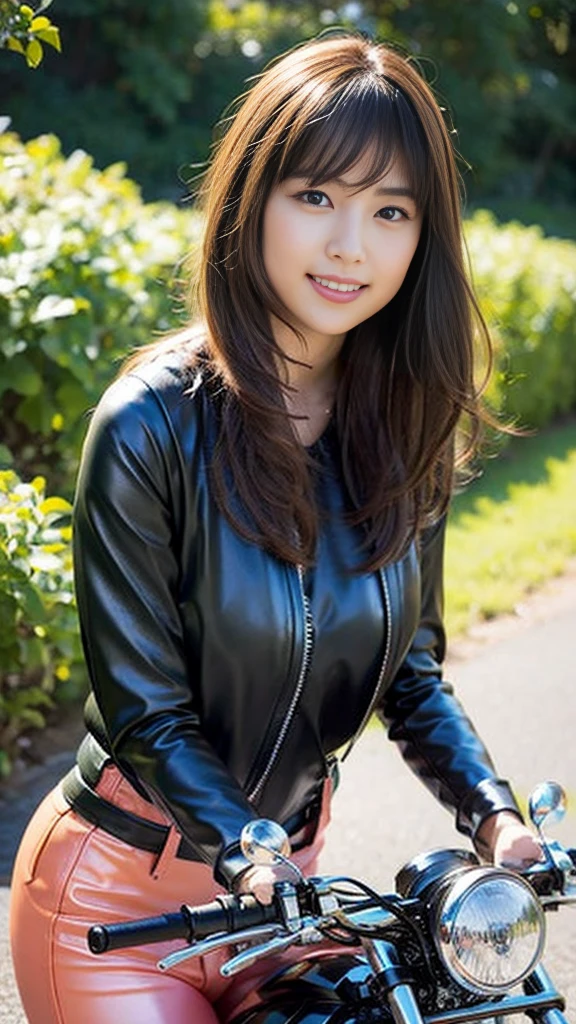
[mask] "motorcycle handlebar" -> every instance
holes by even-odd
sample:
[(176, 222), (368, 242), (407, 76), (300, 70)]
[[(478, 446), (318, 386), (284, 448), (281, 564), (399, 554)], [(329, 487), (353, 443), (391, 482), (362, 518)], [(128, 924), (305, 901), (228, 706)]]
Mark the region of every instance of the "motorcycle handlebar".
[[(105, 925), (96, 925), (90, 928), (88, 934), (88, 944), (92, 953), (99, 954), (114, 950), (182, 938), (189, 942), (200, 940), (221, 933), (232, 934), (243, 929), (255, 927), (259, 925), (276, 923), (280, 920), (277, 906), (273, 903), (267, 906), (261, 904), (252, 896), (229, 896), (219, 897), (211, 903), (195, 907), (183, 905), (179, 912), (165, 914), (157, 917)], [(566, 851), (576, 867), (576, 849), (570, 849)]]
[(91, 927), (88, 932), (88, 945), (91, 952), (95, 954), (100, 954), (117, 949), (180, 938), (188, 938), (190, 931), (189, 925), (186, 915), (182, 912), (166, 914), (157, 917), (104, 925), (96, 925)]
[(190, 942), (223, 932), (230, 933), (262, 924), (273, 923), (279, 919), (276, 905), (262, 905), (252, 896), (222, 896), (210, 903), (196, 907), (182, 906), (180, 911), (155, 917), (106, 925), (96, 925), (90, 928), (88, 934), (88, 945), (92, 953), (97, 955), (114, 950), (182, 938)]

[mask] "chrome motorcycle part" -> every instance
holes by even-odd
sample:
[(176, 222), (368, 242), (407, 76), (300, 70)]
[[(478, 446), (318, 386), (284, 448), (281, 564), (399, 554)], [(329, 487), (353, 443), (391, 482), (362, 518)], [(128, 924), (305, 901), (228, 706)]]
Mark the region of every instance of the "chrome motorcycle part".
[(298, 931), (302, 925), (302, 918), (299, 905), (297, 891), (295, 887), (292, 883), (285, 881), (275, 883), (275, 892), (284, 927), (290, 932)]
[(293, 872), (299, 882), (305, 884), (305, 879), (300, 869), (290, 858), (291, 849), (289, 837), (282, 826), (270, 819), (258, 819), (247, 824), (241, 832), (240, 841), (241, 850), (245, 857), (255, 865), (266, 866), (277, 866), (281, 864)]
[(502, 995), (529, 976), (541, 958), (545, 937), (545, 919), (540, 903), (531, 887), (519, 876), (504, 869), (479, 867), (465, 870), (446, 888), (442, 887), (436, 905), (436, 925), (434, 932), (438, 950), (448, 972), (463, 987), (478, 994)]
[(243, 855), (254, 865), (267, 866), (278, 864), (280, 858), (289, 858), (291, 851), (289, 838), (283, 827), (273, 820), (263, 818), (249, 822), (242, 830), (240, 838), (240, 846)]
[(294, 934), (288, 935), (278, 935), (266, 942), (241, 952), (224, 963), (220, 968), (220, 974), (226, 978), (230, 977), (251, 966), (259, 960), (268, 956), (276, 954), (288, 948), (296, 942), (298, 937)]
[[(157, 963), (157, 968), (162, 971), (166, 971), (188, 960), (199, 956), (203, 956), (217, 949), (230, 945), (231, 941), (230, 933), (220, 933), (212, 937), (189, 945), (168, 955)], [(281, 925), (262, 925), (242, 930), (242, 941), (256, 940), (279, 935), (282, 930)]]
[(251, 966), (258, 961), (272, 955), (272, 956), (296, 944), (303, 945), (309, 945), (319, 943), (323, 940), (323, 935), (310, 923), (303, 922), (303, 926), (298, 933), (278, 935), (267, 942), (242, 951), (223, 964), (220, 968), (221, 976), (228, 978)]
[(369, 939), (362, 942), (368, 961), (379, 983), (382, 988), (396, 1024), (425, 1024), (411, 986), (404, 979), (404, 972), (401, 967), (397, 951), (392, 943), (378, 939), (374, 940)]
[(545, 823), (550, 824), (562, 821), (566, 813), (566, 796), (562, 787), (557, 782), (545, 782), (536, 786), (529, 797), (529, 812), (531, 820), (539, 833)]

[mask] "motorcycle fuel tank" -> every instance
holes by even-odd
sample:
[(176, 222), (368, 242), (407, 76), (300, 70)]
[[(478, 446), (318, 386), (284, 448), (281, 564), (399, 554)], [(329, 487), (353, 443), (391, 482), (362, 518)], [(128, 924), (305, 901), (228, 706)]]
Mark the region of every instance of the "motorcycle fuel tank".
[(287, 968), (275, 975), (258, 989), (252, 1006), (229, 1019), (226, 1024), (312, 1024), (375, 1024), (391, 1020), (389, 1011), (378, 1006), (370, 992), (368, 984), (372, 972), (366, 960), (357, 954), (338, 954), (311, 956)]

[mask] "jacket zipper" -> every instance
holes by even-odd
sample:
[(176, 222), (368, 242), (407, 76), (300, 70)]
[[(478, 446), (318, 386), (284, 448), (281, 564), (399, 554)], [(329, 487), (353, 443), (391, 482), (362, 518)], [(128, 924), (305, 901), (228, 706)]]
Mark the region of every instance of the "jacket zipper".
[(386, 624), (385, 629), (385, 640), (384, 653), (378, 678), (371, 701), (359, 727), (349, 742), (340, 760), (344, 761), (348, 756), (362, 733), (372, 714), (382, 686), (388, 667), (390, 659), (392, 636), (392, 622), (390, 593), (385, 569), (381, 568), (379, 572), (383, 588)]
[(248, 794), (248, 799), (252, 802), (258, 799), (270, 775), (275, 764), (295, 713), (305, 682), (312, 656), (314, 633), (313, 619), (309, 600), (305, 592), (304, 583), (304, 574), (302, 566), (298, 565), (297, 570), (304, 622), (304, 640), (302, 656), (298, 680), (288, 709), (269, 757), (268, 762), (257, 783)]

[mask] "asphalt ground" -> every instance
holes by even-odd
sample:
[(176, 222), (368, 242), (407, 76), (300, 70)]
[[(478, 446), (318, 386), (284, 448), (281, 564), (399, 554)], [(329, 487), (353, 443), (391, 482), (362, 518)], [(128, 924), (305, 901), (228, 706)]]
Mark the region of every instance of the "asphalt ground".
[[(568, 845), (576, 846), (576, 667), (573, 647), (576, 634), (576, 575), (570, 576), (529, 601), (516, 616), (479, 629), (470, 641), (454, 650), (446, 674), (455, 684), (459, 695), (488, 746), (502, 776), (511, 779), (522, 802), (536, 783), (552, 778), (564, 784), (573, 803), (564, 822), (553, 829), (553, 834)], [(333, 819), (323, 860), (323, 870), (357, 875), (384, 891), (392, 891), (394, 875), (403, 863), (425, 849), (443, 846), (466, 846), (466, 841), (454, 831), (451, 819), (403, 765), (396, 750), (379, 727), (369, 728), (343, 768), (342, 781), (334, 802)], [(5, 878), (16, 843), (35, 804), (65, 770), (72, 755), (59, 755), (42, 768), (34, 771), (15, 797), (0, 805), (0, 848)], [(576, 910), (568, 908), (548, 916), (547, 969), (567, 1000), (567, 1019), (576, 1022)], [(8, 887), (0, 887), (0, 1024), (26, 1024), (14, 983), (7, 940)]]

